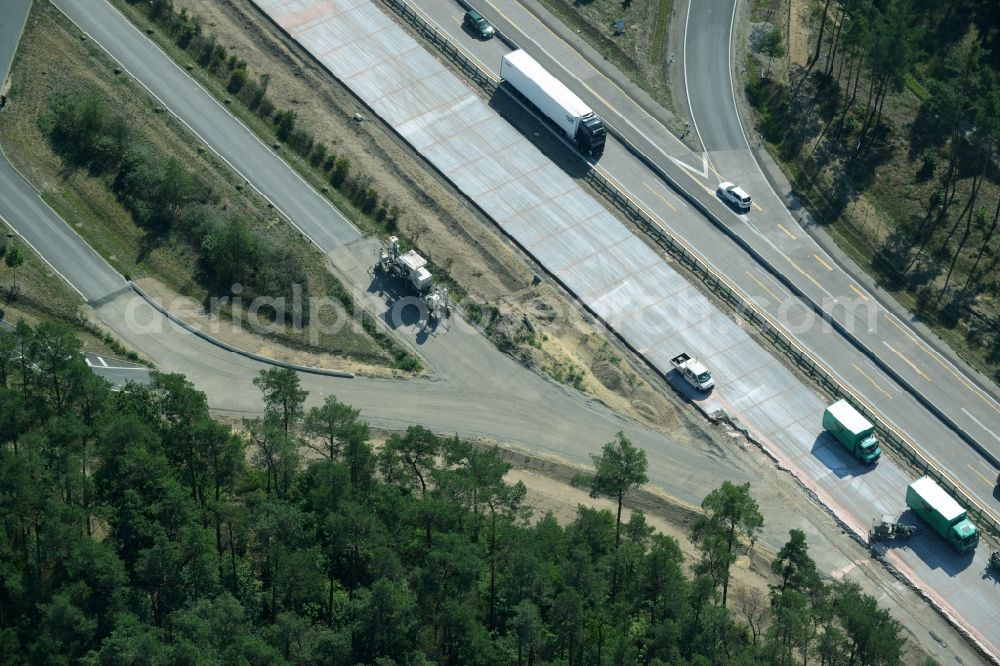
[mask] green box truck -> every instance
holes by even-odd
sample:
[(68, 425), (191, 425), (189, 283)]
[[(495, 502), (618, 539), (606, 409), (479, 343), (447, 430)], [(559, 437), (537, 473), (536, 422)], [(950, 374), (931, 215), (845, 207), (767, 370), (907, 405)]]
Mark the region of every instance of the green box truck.
[(881, 450), (874, 432), (874, 425), (869, 421), (845, 400), (841, 399), (828, 407), (824, 412), (822, 425), (825, 429), (859, 460), (866, 463), (874, 463), (880, 458)]
[(925, 476), (907, 486), (906, 504), (924, 520), (953, 548), (960, 553), (965, 553), (975, 549), (979, 541), (978, 529), (968, 520), (966, 510), (962, 507), (930, 477)]

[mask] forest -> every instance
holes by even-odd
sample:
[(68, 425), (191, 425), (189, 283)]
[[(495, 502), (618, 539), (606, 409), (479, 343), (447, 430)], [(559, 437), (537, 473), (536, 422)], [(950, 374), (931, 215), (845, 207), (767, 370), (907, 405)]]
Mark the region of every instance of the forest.
[[(1000, 10), (991, 0), (818, 0), (809, 3), (811, 36), (803, 62), (793, 61), (786, 77), (770, 76), (772, 59), (786, 54), (778, 26), (756, 46), (768, 64), (750, 61), (746, 90), (763, 136), (790, 174), (795, 193), (847, 253), (960, 353), (994, 378), (1000, 377), (1000, 178), (997, 159), (1000, 131)], [(758, 3), (774, 23), (782, 23), (772, 1)]]
[(804, 533), (794, 528), (771, 564), (776, 582), (768, 591), (731, 585), (730, 567), (753, 546), (765, 520), (747, 484), (707, 489), (702, 513), (689, 530), (701, 556), (688, 562), (676, 540), (653, 531), (640, 511), (622, 519), (628, 493), (647, 481), (646, 455), (620, 434), (593, 456), (593, 469), (577, 481), (617, 503), (618, 513), (580, 506), (574, 521), (561, 526), (551, 514), (534, 517), (525, 502), (525, 487), (504, 481), (509, 466), (496, 450), (413, 426), (379, 440), (355, 409), (332, 398), (306, 409), (307, 395), (293, 371), (263, 369), (253, 383), (262, 392), (263, 414), (233, 426), (211, 418), (205, 395), (179, 375), (154, 373), (150, 384), (113, 389), (88, 368), (70, 329), (45, 321), (33, 328), (21, 321), (14, 332), (0, 331), (0, 663), (7, 664), (594, 664), (898, 664), (904, 643), (901, 625), (853, 583), (825, 580), (810, 557)]

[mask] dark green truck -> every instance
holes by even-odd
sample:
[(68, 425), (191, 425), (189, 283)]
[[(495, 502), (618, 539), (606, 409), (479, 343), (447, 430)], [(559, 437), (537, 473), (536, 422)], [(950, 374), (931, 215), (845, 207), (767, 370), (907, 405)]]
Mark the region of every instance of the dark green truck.
[(966, 510), (927, 475), (907, 486), (906, 504), (926, 522), (954, 549), (960, 553), (966, 553), (976, 548), (979, 541), (979, 531), (968, 519)]
[(874, 425), (845, 400), (841, 399), (828, 407), (824, 412), (822, 423), (824, 428), (828, 432), (859, 460), (865, 463), (873, 464), (880, 458), (881, 450), (874, 432)]

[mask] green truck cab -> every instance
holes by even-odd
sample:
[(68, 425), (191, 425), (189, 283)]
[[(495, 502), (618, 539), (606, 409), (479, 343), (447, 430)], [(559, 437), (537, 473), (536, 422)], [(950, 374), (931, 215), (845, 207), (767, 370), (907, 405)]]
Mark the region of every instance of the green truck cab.
[(960, 553), (966, 553), (975, 549), (979, 541), (979, 531), (968, 519), (966, 510), (927, 475), (907, 486), (906, 504), (926, 522), (955, 550)]
[(822, 424), (824, 429), (828, 432), (859, 460), (865, 463), (873, 464), (880, 458), (881, 450), (874, 432), (874, 425), (845, 400), (841, 399), (828, 407), (824, 412)]

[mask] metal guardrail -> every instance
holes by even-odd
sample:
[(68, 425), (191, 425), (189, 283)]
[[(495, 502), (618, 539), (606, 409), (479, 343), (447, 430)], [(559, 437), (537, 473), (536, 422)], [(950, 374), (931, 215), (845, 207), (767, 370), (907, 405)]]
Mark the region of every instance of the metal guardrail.
[[(584, 177), (587, 182), (722, 299), (765, 335), (767, 339), (832, 396), (846, 399), (876, 425), (886, 444), (944, 487), (965, 504), (974, 521), (1000, 538), (1000, 520), (929, 459), (914, 442), (893, 427), (872, 407), (837, 377), (835, 373), (790, 336), (771, 316), (760, 310), (748, 297), (726, 278), (716, 272), (696, 251), (670, 232), (612, 180), (593, 167)], [(962, 439), (999, 468), (1000, 461), (889, 366), (733, 231), (702, 203), (682, 188), (660, 167), (605, 120), (609, 132), (626, 148), (788, 289), (828, 323), (853, 346), (901, 386)], [(490, 96), (499, 89), (499, 80), (482, 68), (454, 42), (403, 0), (381, 0), (464, 72)], [(514, 41), (498, 32), (497, 36), (512, 48), (519, 48)], [(457, 0), (465, 9), (472, 8), (463, 0)]]

